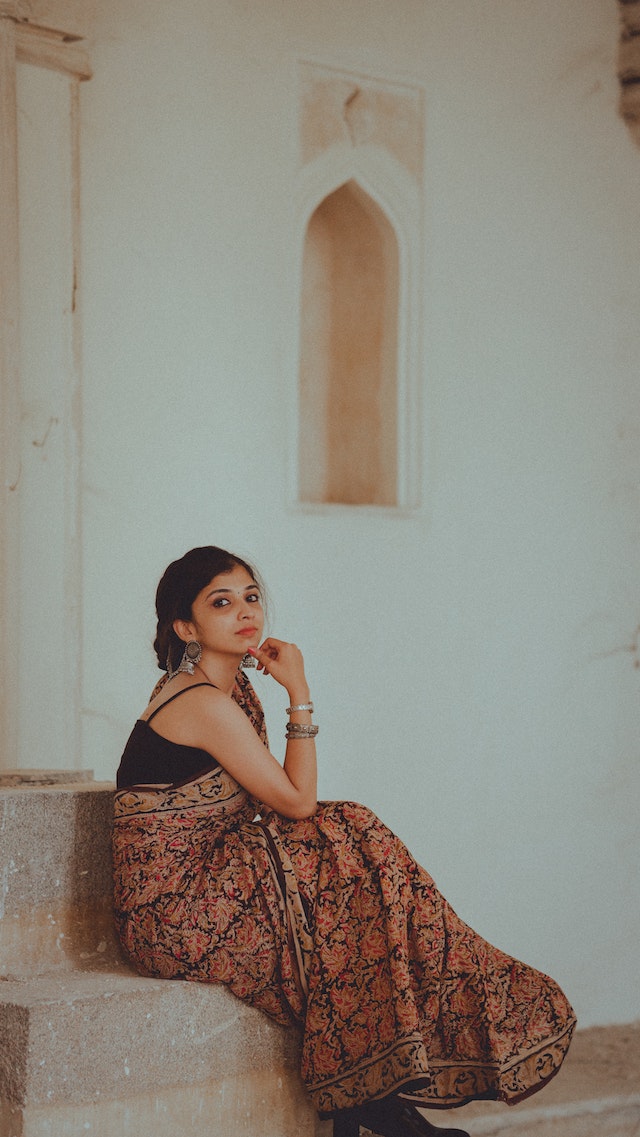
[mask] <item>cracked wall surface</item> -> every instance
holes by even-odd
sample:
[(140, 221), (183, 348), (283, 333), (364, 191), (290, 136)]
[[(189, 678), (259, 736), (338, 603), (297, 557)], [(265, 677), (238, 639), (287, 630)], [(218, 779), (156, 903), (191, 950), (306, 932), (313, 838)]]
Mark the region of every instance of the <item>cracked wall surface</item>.
[(387, 149), (420, 185), (423, 179), (424, 157), (424, 109), (422, 92), (418, 88), (364, 75), (351, 74), (303, 61), (300, 65), (301, 116), (300, 131), (302, 164), (306, 164), (333, 145), (347, 141), (353, 147), (369, 144)]

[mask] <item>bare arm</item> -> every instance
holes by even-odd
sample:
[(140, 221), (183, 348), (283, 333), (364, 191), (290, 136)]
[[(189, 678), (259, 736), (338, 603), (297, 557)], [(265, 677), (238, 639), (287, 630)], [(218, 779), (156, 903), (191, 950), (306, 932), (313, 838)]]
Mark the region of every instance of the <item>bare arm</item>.
[[(193, 701), (188, 709), (181, 699), (173, 705), (176, 723), (182, 740), (207, 751), (254, 797), (285, 817), (296, 819), (308, 817), (314, 812), (317, 804), (317, 773), (315, 739), (306, 737), (287, 740), (284, 766), (271, 754), (261, 742), (243, 711), (226, 695), (214, 688), (198, 688), (191, 697)], [(260, 669), (269, 674), (286, 689), (292, 706), (309, 702), (309, 688), (306, 680), (302, 655), (295, 645), (270, 638), (254, 653)], [(290, 717), (292, 722), (311, 724), (311, 712), (295, 710)]]

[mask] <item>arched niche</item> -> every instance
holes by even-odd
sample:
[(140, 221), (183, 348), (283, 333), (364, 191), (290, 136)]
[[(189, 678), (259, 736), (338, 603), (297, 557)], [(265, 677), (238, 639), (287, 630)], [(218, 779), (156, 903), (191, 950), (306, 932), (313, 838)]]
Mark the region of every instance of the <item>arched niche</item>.
[(398, 377), (399, 255), (396, 233), (384, 212), (356, 181), (350, 178), (322, 200), (310, 217), (305, 233), (302, 278), (299, 380), (299, 412), (298, 481), (300, 501), (313, 503), (386, 506), (398, 505)]

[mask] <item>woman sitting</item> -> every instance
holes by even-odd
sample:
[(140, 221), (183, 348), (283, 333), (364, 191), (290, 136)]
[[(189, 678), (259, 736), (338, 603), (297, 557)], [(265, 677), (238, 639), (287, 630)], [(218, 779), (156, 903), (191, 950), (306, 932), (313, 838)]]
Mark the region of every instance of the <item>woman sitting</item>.
[[(262, 590), (255, 572), (244, 560), (214, 546), (192, 549), (168, 567), (158, 586), (156, 653), (166, 673), (128, 739), (118, 772), (114, 832), (116, 918), (121, 942), (132, 963), (143, 975), (225, 983), (234, 994), (283, 1024), (295, 1024), (302, 1032), (301, 1076), (320, 1115), (334, 1118), (334, 1137), (357, 1137), (360, 1125), (384, 1137), (466, 1137), (462, 1130), (435, 1128), (417, 1107), (447, 1109), (481, 1098), (514, 1103), (541, 1088), (560, 1068), (576, 1022), (565, 996), (551, 979), (491, 946), (460, 920), (403, 844), (367, 807), (351, 802), (317, 802), (315, 725), (302, 654), (295, 645), (263, 636)], [(286, 689), (289, 699), (284, 765), (269, 752), (260, 703), (240, 665), (247, 657)]]

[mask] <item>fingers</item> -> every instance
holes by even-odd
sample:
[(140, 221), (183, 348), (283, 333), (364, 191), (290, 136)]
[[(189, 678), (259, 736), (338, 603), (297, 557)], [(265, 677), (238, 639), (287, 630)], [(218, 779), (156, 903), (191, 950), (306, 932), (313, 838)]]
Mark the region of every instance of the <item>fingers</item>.
[[(249, 648), (249, 652), (257, 661), (258, 670), (268, 675), (273, 674), (278, 681), (283, 681), (286, 674), (302, 665), (302, 656), (296, 645), (277, 640), (270, 637), (257, 649)], [(275, 671), (272, 670), (275, 664)]]
[(280, 655), (280, 645), (277, 645), (277, 642), (267, 638), (260, 647), (261, 652), (273, 660), (277, 660)]
[(256, 649), (257, 659), (261, 654), (273, 661), (281, 660), (285, 661), (290, 654), (297, 651), (295, 645), (274, 639), (270, 637), (263, 642), (259, 649)]
[(267, 666), (265, 657), (266, 653), (261, 649), (249, 648), (247, 652), (255, 658), (257, 662), (256, 666), (258, 671), (268, 674)]
[(250, 648), (249, 652), (257, 661), (257, 669), (265, 674), (270, 674), (269, 668), (269, 664), (279, 661), (280, 655), (279, 648), (275, 646), (274, 642), (270, 640), (266, 640), (258, 649)]

